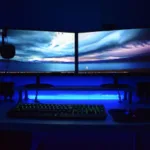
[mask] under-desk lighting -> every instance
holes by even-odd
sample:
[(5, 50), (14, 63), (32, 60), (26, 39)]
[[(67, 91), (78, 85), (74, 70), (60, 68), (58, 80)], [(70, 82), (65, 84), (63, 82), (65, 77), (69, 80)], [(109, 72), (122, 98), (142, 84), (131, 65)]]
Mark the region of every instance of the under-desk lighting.
[[(117, 100), (118, 102), (118, 95), (116, 94), (89, 94), (91, 95), (87, 94), (89, 95), (84, 94), (86, 95), (78, 94), (67, 94), (55, 95), (51, 95), (39, 94), (38, 97), (39, 100), (70, 100), (68, 101), (75, 100)], [(35, 94), (33, 95), (34, 94), (30, 94), (28, 95), (29, 99), (35, 99)]]

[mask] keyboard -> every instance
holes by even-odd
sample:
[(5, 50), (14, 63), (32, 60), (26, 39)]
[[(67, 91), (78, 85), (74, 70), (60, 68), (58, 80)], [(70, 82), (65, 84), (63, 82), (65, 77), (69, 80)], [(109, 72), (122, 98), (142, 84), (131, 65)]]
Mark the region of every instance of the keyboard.
[(110, 109), (109, 112), (112, 117), (114, 121), (119, 122), (126, 123), (124, 122), (131, 123), (135, 123), (133, 122), (137, 123), (146, 122), (150, 122), (150, 108), (139, 108), (133, 111), (133, 110), (128, 111), (124, 109)]
[(15, 118), (23, 118), (47, 119), (71, 119), (76, 120), (74, 119), (86, 120), (84, 119), (89, 120), (93, 119), (98, 120), (105, 120), (107, 116), (104, 105), (81, 105), (75, 104), (77, 105), (71, 104), (39, 104), (41, 103), (35, 104), (24, 104), (20, 103), (15, 106), (15, 108), (11, 109), (8, 113), (8, 117)]

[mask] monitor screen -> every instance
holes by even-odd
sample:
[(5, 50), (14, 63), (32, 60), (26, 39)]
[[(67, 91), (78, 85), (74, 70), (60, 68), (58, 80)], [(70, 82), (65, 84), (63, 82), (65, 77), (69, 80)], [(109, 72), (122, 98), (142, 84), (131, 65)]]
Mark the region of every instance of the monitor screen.
[(127, 29), (123, 30), (101, 31), (97, 32), (79, 33), (79, 38), (78, 36), (79, 41), (78, 45), (79, 57), (79, 73), (112, 73), (141, 73), (146, 72), (146, 73), (150, 72), (150, 29)]
[(41, 31), (21, 30), (8, 30), (8, 34), (6, 39), (5, 37), (5, 43), (13, 44), (14, 45), (16, 49), (16, 53), (15, 57), (9, 60), (10, 61), (3, 59), (0, 55), (0, 73), (4, 72), (11, 73), (64, 73), (74, 73), (75, 67), (75, 57), (74, 59), (75, 51), (74, 49), (75, 45), (75, 39), (74, 33), (56, 32)]

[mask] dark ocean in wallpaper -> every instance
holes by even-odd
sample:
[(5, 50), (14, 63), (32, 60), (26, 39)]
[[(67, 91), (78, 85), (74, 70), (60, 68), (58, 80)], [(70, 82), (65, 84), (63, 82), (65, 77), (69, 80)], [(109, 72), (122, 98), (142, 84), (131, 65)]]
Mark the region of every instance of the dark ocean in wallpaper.
[(6, 71), (7, 69), (7, 72), (27, 72), (31, 73), (39, 72), (43, 73), (42, 72), (48, 73), (49, 72), (67, 72), (74, 71), (74, 63), (64, 63), (50, 62), (46, 62), (42, 63), (36, 62), (32, 63), (28, 62), (20, 62), (10, 61), (12, 62), (3, 63), (5, 62), (0, 62), (0, 66), (1, 70), (0, 68), (1, 71)]
[(49, 73), (50, 72), (61, 72), (74, 71), (75, 67), (74, 60), (75, 60), (74, 55), (74, 33), (53, 32), (41, 31), (18, 30), (8, 30), (8, 38), (4, 41), (12, 44), (15, 45), (16, 49), (16, 56), (8, 62), (0, 57), (0, 71), (15, 72), (45, 72)]
[(95, 71), (146, 71), (150, 70), (150, 29), (125, 29), (127, 30), (122, 30), (104, 31), (98, 32), (80, 33), (79, 36), (79, 71), (88, 71), (86, 72)]

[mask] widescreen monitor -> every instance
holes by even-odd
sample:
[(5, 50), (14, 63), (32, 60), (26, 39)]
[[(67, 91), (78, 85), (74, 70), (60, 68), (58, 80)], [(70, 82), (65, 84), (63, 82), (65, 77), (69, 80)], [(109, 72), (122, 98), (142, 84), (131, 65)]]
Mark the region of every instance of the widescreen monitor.
[(110, 73), (150, 73), (150, 29), (123, 29), (125, 30), (121, 30), (101, 31), (95, 32), (79, 33), (78, 38), (79, 42), (78, 43), (78, 49), (79, 57), (78, 61), (79, 73), (82, 74), (89, 74)]
[[(0, 73), (4, 73), (5, 72), (15, 74), (15, 73), (36, 74), (40, 73), (45, 74), (51, 74), (55, 73), (57, 74), (74, 73), (75, 69), (75, 47), (75, 38), (74, 33), (58, 32), (41, 31), (25, 30), (8, 30), (7, 37), (6, 39), (5, 37), (5, 43), (9, 43), (14, 45), (16, 49), (16, 53), (15, 57), (9, 60), (3, 59), (0, 55)], [(1, 43), (1, 38), (0, 41)]]

